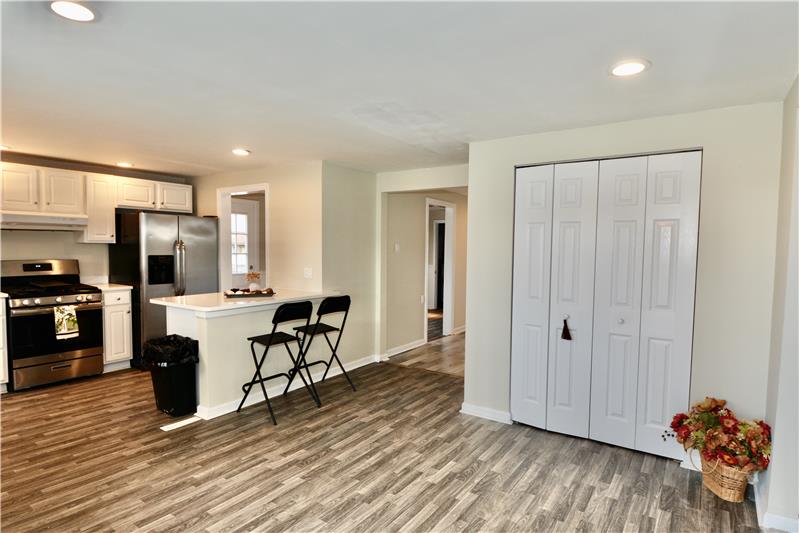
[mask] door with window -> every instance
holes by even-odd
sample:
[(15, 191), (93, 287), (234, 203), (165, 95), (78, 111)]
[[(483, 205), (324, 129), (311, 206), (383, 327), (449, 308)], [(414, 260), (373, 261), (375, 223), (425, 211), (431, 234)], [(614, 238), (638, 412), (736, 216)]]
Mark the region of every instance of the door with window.
[(231, 261), (232, 287), (246, 288), (250, 282), (245, 278), (249, 271), (261, 272), (261, 279), (255, 282), (264, 287), (265, 282), (260, 259), (261, 254), (259, 240), (259, 221), (260, 209), (258, 201), (233, 198), (231, 202)]

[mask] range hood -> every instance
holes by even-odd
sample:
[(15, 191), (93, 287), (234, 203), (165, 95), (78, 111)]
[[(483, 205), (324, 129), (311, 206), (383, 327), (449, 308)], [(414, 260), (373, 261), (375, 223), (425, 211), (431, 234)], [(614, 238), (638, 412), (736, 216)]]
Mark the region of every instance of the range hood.
[(4, 229), (31, 230), (52, 230), (69, 231), (83, 231), (86, 227), (88, 223), (88, 215), (54, 214), (43, 214), (19, 212), (4, 212), (0, 214), (0, 228)]

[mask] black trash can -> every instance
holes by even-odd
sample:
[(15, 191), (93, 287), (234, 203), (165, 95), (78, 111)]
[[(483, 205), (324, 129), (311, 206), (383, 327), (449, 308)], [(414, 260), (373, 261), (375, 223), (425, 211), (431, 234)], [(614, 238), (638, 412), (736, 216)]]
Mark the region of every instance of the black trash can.
[(144, 344), (142, 358), (146, 368), (150, 370), (156, 404), (158, 409), (174, 417), (184, 416), (195, 413), (197, 408), (196, 385), (196, 364), (199, 360), (198, 355), (198, 341), (178, 335), (170, 335), (165, 337), (150, 340)]

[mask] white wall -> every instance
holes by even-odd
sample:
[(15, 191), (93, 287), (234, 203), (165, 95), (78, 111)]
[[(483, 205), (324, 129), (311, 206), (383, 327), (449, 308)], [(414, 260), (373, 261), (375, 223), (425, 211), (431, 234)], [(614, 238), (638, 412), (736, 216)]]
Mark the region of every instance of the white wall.
[(22, 259), (78, 259), (82, 281), (90, 283), (100, 283), (107, 282), (108, 276), (108, 244), (88, 244), (75, 242), (80, 234), (76, 232), (50, 231), (2, 230), (2, 241), (0, 245), (0, 256), (3, 260)]
[[(467, 196), (449, 192), (428, 191), (424, 192), (400, 192), (387, 194), (386, 217), (386, 235), (383, 241), (384, 246), (386, 287), (385, 291), (386, 315), (384, 326), (387, 332), (386, 345), (388, 350), (424, 340), (425, 310), (420, 298), (425, 292), (425, 249), (427, 245), (425, 238), (426, 197), (456, 204), (454, 255), (454, 297), (453, 326), (458, 329), (465, 324), (466, 300), (466, 257), (468, 202)], [(399, 251), (395, 251), (395, 244), (399, 244)]]
[(760, 476), (758, 489), (759, 508), (765, 515), (764, 526), (780, 528), (784, 523), (774, 521), (776, 516), (793, 520), (796, 529), (798, 516), (798, 169), (797, 165), (798, 121), (798, 83), (797, 79), (784, 102), (783, 115), (783, 136), (780, 181), (772, 329), (767, 392), (766, 420), (773, 428), (773, 445), (772, 466)]
[[(269, 183), (269, 260), (270, 284), (276, 288), (288, 288), (304, 290), (319, 290), (322, 286), (322, 161), (297, 161), (279, 163), (263, 168), (211, 175), (194, 178), (197, 215), (216, 215), (217, 188), (264, 183)], [(312, 268), (312, 279), (306, 279), (303, 272), (306, 267)]]
[(322, 249), (323, 265), (322, 276), (323, 288), (351, 295), (351, 309), (339, 351), (342, 361), (349, 361), (376, 354), (375, 341), (375, 252), (376, 207), (374, 202), (376, 183), (375, 174), (346, 168), (327, 162), (322, 163), (322, 226), (323, 232)]
[(467, 301), (465, 404), (509, 412), (510, 333), (514, 179), (514, 165), (698, 147), (704, 148), (702, 179), (695, 322), (691, 390), (691, 401), (712, 395), (728, 399), (733, 409), (743, 417), (763, 417), (765, 410), (776, 235), (782, 104), (775, 102), (698, 112), (474, 143), (470, 144), (469, 183), (468, 294), (481, 296)]

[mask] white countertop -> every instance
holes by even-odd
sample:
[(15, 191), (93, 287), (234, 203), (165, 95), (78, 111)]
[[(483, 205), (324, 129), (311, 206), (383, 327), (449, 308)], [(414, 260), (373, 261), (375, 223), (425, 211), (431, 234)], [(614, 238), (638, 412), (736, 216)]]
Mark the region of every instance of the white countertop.
[(339, 294), (332, 291), (318, 291), (318, 292), (276, 288), (274, 297), (226, 298), (223, 292), (155, 298), (150, 299), (151, 303), (167, 307), (204, 312), (210, 312), (240, 310), (252, 308), (253, 311), (257, 311), (261, 308), (278, 305), (284, 303), (307, 300), (315, 300)]
[(128, 285), (112, 284), (107, 283), (103, 284), (91, 284), (98, 288), (103, 292), (117, 291), (122, 290), (131, 290), (134, 288)]
[(7, 298), (8, 296), (8, 294), (6, 293), (0, 292), (0, 298)]

